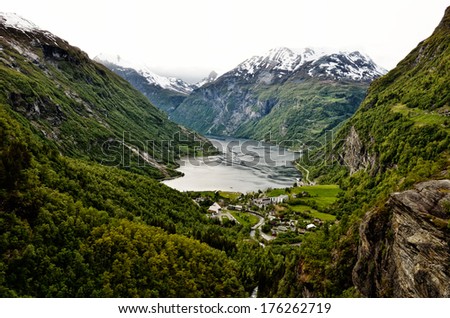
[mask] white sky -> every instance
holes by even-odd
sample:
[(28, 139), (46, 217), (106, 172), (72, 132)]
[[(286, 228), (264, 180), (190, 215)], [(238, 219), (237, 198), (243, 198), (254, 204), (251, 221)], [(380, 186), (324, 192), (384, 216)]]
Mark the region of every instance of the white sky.
[(271, 48), (283, 46), (292, 48), (313, 47), (335, 48), (341, 50), (361, 50), (373, 58), (376, 63), (388, 69), (392, 68), (422, 40), (429, 36), (440, 21), (450, 1), (446, 0), (264, 0), (130, 0), (123, 1), (109, 0), (82, 0), (74, 1), (52, 0), (2, 0), (0, 11), (16, 13), (84, 50), (92, 57), (100, 53), (118, 54), (124, 58), (145, 63), (158, 73), (177, 76), (190, 81), (205, 77), (212, 69), (220, 73), (231, 69), (244, 60), (254, 55), (263, 53)]

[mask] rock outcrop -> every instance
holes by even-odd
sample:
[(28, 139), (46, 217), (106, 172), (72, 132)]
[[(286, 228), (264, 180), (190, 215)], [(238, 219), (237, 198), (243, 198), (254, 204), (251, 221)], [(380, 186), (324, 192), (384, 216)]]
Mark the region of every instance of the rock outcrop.
[(342, 155), (341, 157), (344, 165), (348, 167), (350, 175), (360, 170), (364, 170), (369, 169), (375, 165), (376, 157), (368, 153), (356, 130), (354, 126), (352, 126), (348, 135), (345, 140)]
[(353, 271), (353, 282), (362, 295), (368, 297), (450, 297), (450, 233), (448, 224), (450, 216), (450, 180), (433, 180), (417, 184), (414, 189), (392, 194), (386, 203), (381, 208), (368, 212), (360, 226), (360, 242), (357, 263)]

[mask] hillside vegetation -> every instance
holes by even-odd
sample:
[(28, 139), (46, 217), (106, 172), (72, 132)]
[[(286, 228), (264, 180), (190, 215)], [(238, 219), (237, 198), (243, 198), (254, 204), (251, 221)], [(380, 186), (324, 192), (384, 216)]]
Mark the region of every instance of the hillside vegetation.
[(335, 130), (347, 119), (353, 115), (366, 94), (367, 83), (322, 81), (313, 80), (300, 83), (289, 82), (279, 85), (258, 87), (257, 92), (259, 100), (272, 100), (277, 102), (267, 115), (260, 119), (249, 122), (239, 128), (236, 133), (239, 136), (260, 140), (270, 140), (288, 147), (314, 143), (323, 143), (327, 132)]
[[(320, 232), (303, 241), (299, 284), (319, 296), (359, 295), (354, 283), (370, 285), (372, 292), (364, 295), (382, 295), (390, 297), (397, 295), (446, 295), (446, 288), (431, 286), (430, 290), (407, 294), (401, 290), (392, 278), (394, 286), (387, 287), (389, 279), (381, 280), (382, 272), (403, 271), (392, 267), (380, 269), (380, 274), (375, 275), (375, 269), (381, 267), (383, 255), (388, 255), (391, 259), (397, 257), (398, 250), (388, 244), (394, 236), (390, 219), (394, 218), (393, 211), (383, 207), (386, 201), (400, 192), (411, 188), (419, 182), (429, 180), (439, 180), (449, 178), (449, 158), (450, 141), (447, 110), (450, 105), (450, 9), (447, 9), (445, 16), (431, 37), (422, 42), (387, 75), (373, 82), (364, 101), (358, 111), (338, 132), (335, 144), (309, 155), (309, 161), (305, 159), (303, 164), (309, 163), (313, 175), (323, 182), (337, 182), (345, 192), (335, 207), (340, 224), (328, 232)], [(437, 234), (444, 242), (448, 239), (448, 218), (438, 210), (446, 209), (438, 204), (426, 212), (431, 214), (425, 217), (432, 226), (425, 225), (430, 237)], [(366, 237), (369, 232), (379, 239), (376, 248), (381, 251), (378, 257), (365, 261), (365, 277), (359, 277), (354, 269), (359, 257), (358, 251), (366, 249), (368, 243), (360, 241), (362, 236)], [(399, 257), (400, 262), (407, 262), (408, 247), (400, 244), (404, 258)], [(362, 221), (367, 229), (364, 233), (359, 229)], [(431, 191), (427, 200), (434, 200)], [(404, 229), (412, 225), (403, 222)], [(447, 264), (433, 263), (444, 268)], [(423, 255), (418, 259), (429, 259)], [(411, 282), (402, 281), (405, 286)], [(408, 213), (400, 209), (398, 213)], [(416, 268), (424, 265), (417, 263)], [(416, 253), (422, 247), (416, 247)], [(364, 240), (371, 240), (370, 235)], [(416, 274), (409, 272), (410, 277)]]
[[(39, 297), (198, 297), (244, 296), (244, 290), (238, 279), (237, 264), (228, 258), (224, 251), (234, 244), (225, 237), (220, 228), (209, 223), (199, 208), (194, 205), (188, 197), (149, 178), (114, 168), (60, 156), (55, 150), (39, 141), (8, 114), (2, 106), (0, 120), (0, 229), (0, 295), (4, 297), (28, 296)], [(195, 235), (217, 249), (188, 237)]]
[[(13, 116), (26, 125), (31, 125), (35, 133), (67, 155), (91, 160), (112, 166), (120, 166), (129, 170), (139, 164), (143, 169), (134, 170), (159, 178), (175, 175), (176, 159), (190, 150), (193, 154), (194, 147), (203, 148), (207, 154), (207, 148), (212, 146), (198, 135), (179, 126), (168, 120), (166, 115), (155, 107), (140, 93), (127, 82), (101, 65), (91, 61), (85, 53), (54, 36), (41, 32), (25, 32), (0, 25), (0, 103), (16, 112)], [(144, 160), (144, 152), (149, 154), (148, 160)], [(136, 148), (140, 151), (142, 157), (138, 158)]]

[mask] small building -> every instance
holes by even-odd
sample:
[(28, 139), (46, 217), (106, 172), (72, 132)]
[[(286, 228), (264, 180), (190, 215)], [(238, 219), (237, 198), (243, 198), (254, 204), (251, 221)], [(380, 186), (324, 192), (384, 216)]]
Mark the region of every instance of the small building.
[(204, 197), (198, 197), (193, 200), (197, 203), (200, 203), (206, 200), (205, 199)]
[(277, 204), (285, 202), (289, 199), (289, 196), (287, 195), (280, 195), (276, 197), (270, 197), (271, 203)]
[(316, 228), (316, 225), (311, 223), (307, 225), (306, 228), (307, 230), (311, 230)]
[(243, 209), (244, 208), (240, 205), (228, 205), (228, 209), (231, 210), (242, 211)]
[(270, 198), (258, 198), (253, 200), (253, 204), (259, 207), (260, 208), (264, 207), (272, 203), (272, 202)]
[(208, 212), (213, 214), (217, 214), (221, 212), (222, 209), (220, 205), (219, 204), (215, 202), (215, 203), (208, 208)]

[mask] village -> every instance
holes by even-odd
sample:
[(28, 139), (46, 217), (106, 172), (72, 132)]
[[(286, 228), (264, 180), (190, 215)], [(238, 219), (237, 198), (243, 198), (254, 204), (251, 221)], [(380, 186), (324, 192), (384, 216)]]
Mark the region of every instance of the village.
[(191, 195), (196, 203), (203, 207), (209, 218), (222, 222), (238, 224), (249, 228), (251, 238), (263, 243), (281, 243), (300, 244), (303, 235), (309, 232), (314, 231), (324, 226), (330, 226), (336, 222), (336, 217), (330, 213), (329, 206), (336, 200), (340, 190), (336, 185), (302, 185), (283, 189), (269, 189), (264, 192), (260, 191), (246, 194), (231, 192), (216, 191), (192, 192)]

